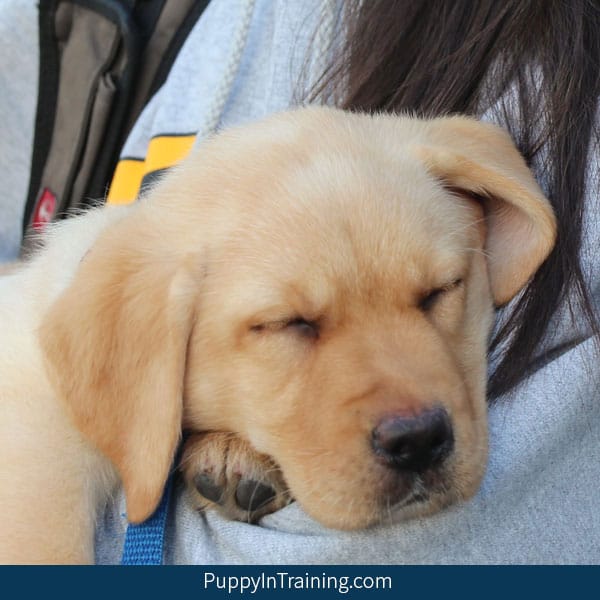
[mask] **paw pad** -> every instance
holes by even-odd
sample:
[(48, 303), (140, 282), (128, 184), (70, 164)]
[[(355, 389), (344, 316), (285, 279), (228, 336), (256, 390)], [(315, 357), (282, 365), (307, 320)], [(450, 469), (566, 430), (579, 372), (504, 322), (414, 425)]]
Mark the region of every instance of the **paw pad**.
[(276, 498), (276, 491), (273, 487), (252, 479), (242, 479), (238, 484), (235, 495), (235, 499), (239, 507), (245, 510), (252, 512), (257, 510), (263, 507)]
[(199, 473), (194, 479), (193, 483), (199, 493), (207, 499), (218, 504), (221, 503), (223, 496), (223, 490), (221, 486), (217, 485), (210, 475), (206, 473)]

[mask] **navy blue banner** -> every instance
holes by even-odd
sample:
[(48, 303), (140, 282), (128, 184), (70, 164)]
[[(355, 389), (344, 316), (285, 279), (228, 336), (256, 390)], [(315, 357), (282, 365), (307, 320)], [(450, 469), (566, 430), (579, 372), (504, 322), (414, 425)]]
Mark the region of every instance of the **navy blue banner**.
[(115, 598), (161, 598), (169, 600), (176, 595), (191, 599), (311, 598), (375, 598), (400, 600), (445, 599), (452, 598), (481, 600), (527, 598), (568, 598), (575, 596), (596, 595), (600, 586), (600, 567), (415, 567), (333, 566), (301, 566), (261, 567), (219, 566), (215, 567), (1, 567), (0, 571), (4, 598), (74, 598), (111, 600)]

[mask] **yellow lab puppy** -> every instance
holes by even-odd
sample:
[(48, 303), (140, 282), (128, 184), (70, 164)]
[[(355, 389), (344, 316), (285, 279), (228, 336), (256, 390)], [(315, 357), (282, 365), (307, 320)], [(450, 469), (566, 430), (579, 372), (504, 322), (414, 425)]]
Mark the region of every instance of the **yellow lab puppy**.
[[(200, 147), (134, 207), (96, 210), (56, 226), (40, 253), (24, 267), (0, 279), (0, 562), (93, 562), (94, 517), (117, 482), (123, 483), (130, 521), (143, 521), (157, 506), (183, 427), (195, 431), (232, 432), (236, 435), (214, 433), (191, 439), (184, 458), (186, 476), (207, 500), (215, 500), (235, 516), (235, 490), (246, 469), (268, 468), (262, 454), (273, 458), (282, 470), (260, 475), (277, 489), (286, 488), (315, 519), (335, 528), (365, 527), (391, 515), (398, 518), (427, 514), (476, 492), (486, 464), (485, 355), (494, 306), (508, 302), (526, 283), (554, 246), (555, 226), (552, 210), (506, 133), (493, 126), (458, 117), (426, 120), (384, 115), (370, 116), (311, 107), (218, 135)], [(221, 454), (226, 444), (233, 450), (227, 463)]]

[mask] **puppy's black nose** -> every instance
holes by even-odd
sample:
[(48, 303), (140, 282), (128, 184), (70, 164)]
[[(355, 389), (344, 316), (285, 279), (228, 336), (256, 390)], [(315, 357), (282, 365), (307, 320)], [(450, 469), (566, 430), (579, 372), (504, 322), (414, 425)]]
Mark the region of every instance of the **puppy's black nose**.
[(417, 472), (421, 472), (440, 463), (449, 455), (453, 448), (454, 440), (452, 426), (448, 415), (442, 407), (436, 407), (422, 412), (414, 417), (390, 416), (383, 419), (374, 429), (372, 433), (372, 446), (377, 456), (383, 459), (392, 468)]

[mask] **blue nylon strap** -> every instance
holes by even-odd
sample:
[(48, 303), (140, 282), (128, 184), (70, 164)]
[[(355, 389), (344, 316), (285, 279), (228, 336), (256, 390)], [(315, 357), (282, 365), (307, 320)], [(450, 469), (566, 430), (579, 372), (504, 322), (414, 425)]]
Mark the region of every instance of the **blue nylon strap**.
[(121, 565), (161, 565), (163, 561), (163, 554), (166, 525), (173, 485), (173, 477), (169, 477), (159, 505), (151, 517), (144, 522), (138, 525), (129, 524), (126, 532)]

